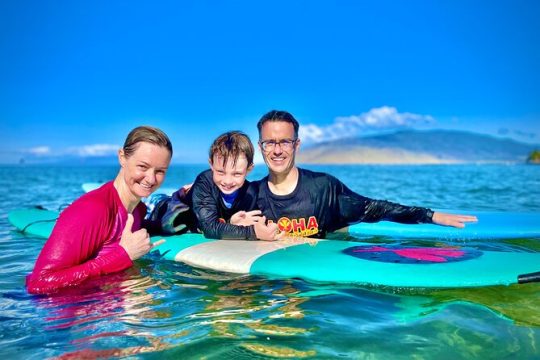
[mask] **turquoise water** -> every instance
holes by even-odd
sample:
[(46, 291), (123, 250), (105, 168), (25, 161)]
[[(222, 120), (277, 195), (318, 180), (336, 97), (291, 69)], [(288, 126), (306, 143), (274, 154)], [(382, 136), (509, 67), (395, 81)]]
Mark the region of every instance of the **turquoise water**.
[[(441, 289), (437, 290), (394, 288), (380, 288), (309, 283), (300, 280), (272, 281), (258, 277), (245, 277), (203, 270), (147, 256), (126, 272), (112, 275), (53, 297), (44, 298), (28, 296), (24, 288), (24, 278), (31, 270), (44, 241), (15, 232), (6, 221), (9, 210), (40, 205), (50, 209), (60, 209), (82, 194), (80, 185), (85, 182), (105, 181), (115, 176), (117, 167), (0, 166), (0, 196), (3, 202), (0, 215), (0, 352), (6, 359), (81, 358), (175, 358), (190, 359), (337, 358), (400, 359), (537, 358), (540, 351), (540, 283), (533, 284), (458, 290)], [(352, 189), (364, 195), (408, 204), (450, 209), (540, 212), (540, 167), (520, 165), (453, 165), (449, 166), (331, 166), (310, 168), (326, 171), (340, 178)], [(540, 239), (494, 240), (487, 242), (469, 242), (472, 247), (521, 251), (540, 251)], [(174, 166), (164, 186), (171, 187), (190, 182), (205, 166)], [(257, 166), (251, 177), (258, 178), (264, 174), (264, 166)], [(417, 245), (434, 241), (412, 241)], [(390, 239), (375, 238), (380, 243)]]

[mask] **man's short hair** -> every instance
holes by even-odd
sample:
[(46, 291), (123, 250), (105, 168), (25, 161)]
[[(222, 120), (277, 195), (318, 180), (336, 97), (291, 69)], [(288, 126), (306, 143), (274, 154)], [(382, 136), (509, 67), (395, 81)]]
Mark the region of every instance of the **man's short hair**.
[(225, 165), (230, 156), (233, 160), (234, 166), (239, 156), (244, 155), (246, 158), (249, 166), (253, 165), (254, 151), (254, 147), (249, 137), (244, 133), (240, 131), (229, 131), (217, 137), (212, 144), (209, 151), (209, 156), (210, 162), (213, 162), (214, 155), (222, 157)]
[(299, 123), (294, 117), (293, 115), (286, 111), (272, 110), (267, 113), (263, 115), (259, 121), (258, 120), (257, 126), (259, 134), (259, 138), (261, 137), (261, 133), (264, 123), (271, 121), (272, 122), (276, 122), (280, 121), (289, 123), (293, 125), (295, 136), (295, 138), (298, 138)]

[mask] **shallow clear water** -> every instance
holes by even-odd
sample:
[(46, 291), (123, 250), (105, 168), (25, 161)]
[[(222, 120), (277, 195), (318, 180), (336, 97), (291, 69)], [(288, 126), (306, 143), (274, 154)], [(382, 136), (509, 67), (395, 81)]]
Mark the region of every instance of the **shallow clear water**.
[[(12, 359), (129, 357), (134, 358), (208, 358), (212, 359), (293, 358), (346, 358), (391, 359), (537, 358), (540, 351), (540, 284), (461, 289), (419, 289), (381, 288), (308, 283), (300, 280), (272, 281), (258, 277), (237, 276), (198, 269), (148, 256), (137, 262), (135, 267), (52, 297), (29, 297), (24, 288), (24, 276), (29, 273), (44, 241), (23, 235), (13, 230), (6, 220), (9, 210), (40, 205), (50, 209), (60, 209), (82, 194), (80, 185), (85, 182), (104, 181), (115, 177), (117, 167), (0, 166), (0, 196), (3, 202), (0, 212), (0, 354)], [(331, 166), (311, 168), (328, 172), (343, 180), (350, 188), (364, 195), (408, 204), (450, 209), (540, 212), (540, 167), (511, 165), (456, 165), (452, 166)], [(514, 239), (468, 243), (479, 248), (500, 248), (518, 251), (540, 251), (540, 239)], [(164, 186), (171, 187), (190, 182), (205, 166), (175, 166), (170, 172)], [(261, 177), (266, 169), (258, 165), (251, 178)]]

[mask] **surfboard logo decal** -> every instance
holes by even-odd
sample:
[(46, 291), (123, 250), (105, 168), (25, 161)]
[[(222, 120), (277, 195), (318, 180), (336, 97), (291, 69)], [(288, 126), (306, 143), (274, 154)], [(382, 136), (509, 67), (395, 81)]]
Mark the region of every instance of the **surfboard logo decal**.
[(343, 250), (344, 253), (355, 257), (367, 260), (393, 263), (416, 264), (423, 264), (444, 263), (461, 261), (473, 259), (482, 255), (481, 251), (475, 249), (465, 248), (455, 248), (445, 247), (441, 248), (429, 247), (415, 247), (393, 246), (354, 246)]

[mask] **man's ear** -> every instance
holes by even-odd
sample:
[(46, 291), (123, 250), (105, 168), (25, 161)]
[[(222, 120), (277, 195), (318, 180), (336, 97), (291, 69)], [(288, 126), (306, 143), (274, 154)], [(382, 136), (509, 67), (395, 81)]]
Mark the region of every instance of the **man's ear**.
[(298, 138), (295, 143), (295, 150), (298, 150), (300, 146), (301, 140)]

